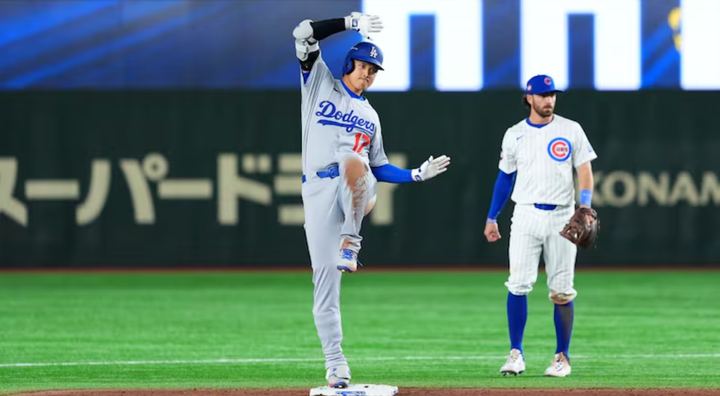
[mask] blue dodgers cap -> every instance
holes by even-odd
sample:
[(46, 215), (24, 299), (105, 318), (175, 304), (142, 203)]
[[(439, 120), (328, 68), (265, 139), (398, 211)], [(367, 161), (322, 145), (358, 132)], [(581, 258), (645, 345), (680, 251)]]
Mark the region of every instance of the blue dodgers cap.
[(526, 94), (543, 94), (553, 92), (564, 92), (555, 88), (554, 80), (550, 76), (546, 75), (537, 75), (528, 80), (526, 87)]

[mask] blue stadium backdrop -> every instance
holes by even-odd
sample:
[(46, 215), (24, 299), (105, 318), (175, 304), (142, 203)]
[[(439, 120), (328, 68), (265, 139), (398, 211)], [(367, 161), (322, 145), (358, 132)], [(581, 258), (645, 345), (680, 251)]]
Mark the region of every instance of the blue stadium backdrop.
[[(291, 30), (300, 20), (341, 17), (356, 9), (382, 15), (388, 28), (374, 40), (385, 50), (387, 73), (375, 83), (374, 91), (518, 89), (531, 74), (552, 73), (561, 87), (607, 90), (669, 89), (707, 90), (720, 88), (720, 73), (714, 70), (720, 62), (720, 24), (715, 23), (720, 11), (720, 0), (240, 0), (3, 0), (0, 4), (0, 89), (75, 89), (198, 88), (295, 89), (299, 80)], [(342, 58), (350, 46), (360, 38), (355, 32), (332, 37), (323, 43), (324, 56), (336, 74)]]

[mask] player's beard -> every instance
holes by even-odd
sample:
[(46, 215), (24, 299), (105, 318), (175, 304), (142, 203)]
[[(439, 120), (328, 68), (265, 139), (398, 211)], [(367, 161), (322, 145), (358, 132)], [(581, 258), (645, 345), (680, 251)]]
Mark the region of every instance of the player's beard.
[(533, 108), (537, 114), (541, 116), (542, 117), (549, 117), (553, 114), (553, 110), (554, 110), (552, 105), (542, 106), (538, 106), (537, 104), (533, 103)]

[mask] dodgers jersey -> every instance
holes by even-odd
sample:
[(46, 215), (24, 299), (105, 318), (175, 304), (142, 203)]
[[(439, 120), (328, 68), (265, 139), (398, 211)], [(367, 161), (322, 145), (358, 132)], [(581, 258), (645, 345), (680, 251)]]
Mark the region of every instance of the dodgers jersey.
[(309, 73), (303, 73), (301, 94), (302, 126), (303, 135), (302, 146), (302, 168), (304, 174), (311, 174), (322, 169), (331, 164), (340, 162), (345, 155), (353, 152), (358, 154), (366, 165), (377, 167), (387, 164), (388, 160), (384, 150), (379, 117), (367, 99), (350, 93), (341, 80), (335, 80), (320, 54)]
[(551, 122), (540, 127), (530, 125), (529, 120), (525, 119), (509, 128), (504, 134), (499, 164), (499, 169), (506, 173), (517, 172), (515, 185), (511, 199), (517, 204), (532, 204), (575, 205), (573, 168), (577, 167), (598, 157), (597, 156), (580, 124), (572, 120), (555, 114)]

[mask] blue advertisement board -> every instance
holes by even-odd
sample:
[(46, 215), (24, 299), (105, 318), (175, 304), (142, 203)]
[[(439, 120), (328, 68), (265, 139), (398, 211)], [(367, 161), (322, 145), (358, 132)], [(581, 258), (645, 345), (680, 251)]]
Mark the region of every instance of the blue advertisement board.
[[(720, 28), (715, 16), (720, 14), (720, 0), (234, 0), (5, 0), (0, 3), (0, 89), (169, 89), (202, 88), (258, 89), (297, 89), (300, 79), (291, 30), (303, 19), (317, 20), (347, 16), (353, 10), (381, 15), (386, 30), (372, 38), (385, 54), (385, 69), (370, 90), (379, 91), (434, 90), (441, 91), (471, 91), (522, 88), (526, 80), (534, 74), (551, 74), (562, 89), (629, 90), (654, 89), (719, 90)], [(323, 57), (338, 77), (342, 61), (349, 48), (362, 38), (358, 33), (349, 30), (322, 41)]]

